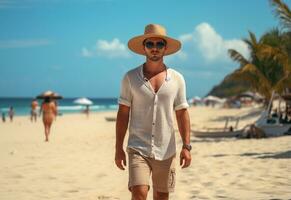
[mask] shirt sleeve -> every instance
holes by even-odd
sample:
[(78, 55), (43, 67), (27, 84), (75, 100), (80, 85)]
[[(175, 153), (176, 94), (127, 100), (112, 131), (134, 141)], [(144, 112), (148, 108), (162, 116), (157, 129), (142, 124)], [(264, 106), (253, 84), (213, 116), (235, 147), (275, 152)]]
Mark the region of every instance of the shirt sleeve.
[(181, 76), (178, 82), (178, 91), (174, 101), (174, 109), (175, 111), (187, 108), (189, 107), (186, 97), (186, 86), (185, 81), (183, 77), (184, 76)]
[(131, 107), (132, 97), (130, 82), (127, 74), (126, 74), (123, 79), (121, 85), (121, 89), (120, 96), (118, 100), (118, 103), (126, 106)]

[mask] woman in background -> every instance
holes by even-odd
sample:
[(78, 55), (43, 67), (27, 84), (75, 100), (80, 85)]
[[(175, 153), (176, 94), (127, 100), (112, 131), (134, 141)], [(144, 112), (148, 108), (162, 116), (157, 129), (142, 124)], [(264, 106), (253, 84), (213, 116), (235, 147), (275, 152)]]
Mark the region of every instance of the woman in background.
[(43, 103), (42, 103), (40, 112), (42, 112), (43, 117), (43, 121), (45, 129), (45, 141), (48, 142), (49, 140), (50, 130), (52, 123), (55, 119), (57, 114), (57, 107), (54, 100), (53, 101), (51, 97), (45, 97)]

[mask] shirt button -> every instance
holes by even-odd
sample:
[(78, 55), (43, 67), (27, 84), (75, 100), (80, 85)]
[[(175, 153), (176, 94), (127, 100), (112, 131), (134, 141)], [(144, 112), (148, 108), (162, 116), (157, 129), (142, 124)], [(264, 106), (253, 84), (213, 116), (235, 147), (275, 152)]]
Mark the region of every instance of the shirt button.
[(152, 125), (155, 125), (155, 123), (152, 123)]

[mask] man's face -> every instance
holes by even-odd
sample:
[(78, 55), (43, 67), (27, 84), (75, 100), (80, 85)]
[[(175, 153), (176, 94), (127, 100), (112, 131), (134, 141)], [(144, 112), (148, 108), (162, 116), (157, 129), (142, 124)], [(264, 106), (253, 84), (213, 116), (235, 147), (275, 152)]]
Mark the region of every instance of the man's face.
[(162, 59), (165, 53), (166, 49), (166, 43), (163, 39), (159, 38), (150, 38), (144, 41), (144, 46), (145, 54), (148, 59), (152, 61), (158, 61)]

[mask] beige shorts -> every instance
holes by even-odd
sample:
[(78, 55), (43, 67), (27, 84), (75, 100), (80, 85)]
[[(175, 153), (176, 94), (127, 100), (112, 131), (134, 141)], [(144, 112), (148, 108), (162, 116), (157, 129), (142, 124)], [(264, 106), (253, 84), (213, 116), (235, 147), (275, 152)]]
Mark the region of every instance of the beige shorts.
[(129, 164), (129, 180), (128, 187), (130, 191), (132, 186), (142, 185), (146, 185), (150, 188), (149, 183), (149, 179), (152, 174), (152, 184), (155, 191), (160, 192), (168, 193), (169, 192), (173, 192), (174, 190), (176, 178), (175, 167), (175, 156), (172, 157), (166, 160), (161, 161), (146, 157), (141, 155), (132, 149), (128, 150)]

